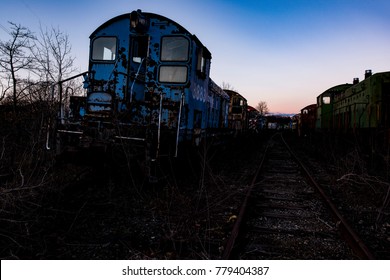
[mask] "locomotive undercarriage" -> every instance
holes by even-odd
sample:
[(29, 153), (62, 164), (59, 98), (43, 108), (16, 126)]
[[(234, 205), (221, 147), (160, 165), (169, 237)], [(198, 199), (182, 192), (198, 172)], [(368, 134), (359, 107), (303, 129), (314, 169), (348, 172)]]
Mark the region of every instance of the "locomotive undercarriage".
[[(59, 160), (67, 162), (91, 165), (102, 165), (106, 164), (122, 166), (130, 166), (141, 172), (146, 176), (150, 178), (154, 177), (151, 165), (154, 161), (152, 149), (148, 137), (137, 134), (137, 137), (133, 136), (125, 136), (115, 133), (119, 130), (115, 128), (105, 128), (89, 127), (80, 132), (62, 129), (57, 131), (56, 147)], [(123, 132), (123, 128), (119, 129)]]
[[(163, 102), (161, 98), (156, 102), (147, 101), (142, 104), (133, 101), (132, 106), (134, 110), (127, 110), (128, 114), (123, 114), (118, 117), (113, 117), (105, 111), (99, 116), (99, 112), (88, 113), (83, 116), (78, 114), (80, 108), (85, 107), (86, 98), (71, 98), (70, 106), (71, 112), (67, 118), (59, 119), (56, 129), (56, 152), (59, 158), (72, 161), (97, 163), (107, 161), (140, 167), (142, 171), (149, 179), (154, 180), (156, 167), (162, 157), (174, 157), (178, 155), (179, 137), (178, 121), (182, 103)], [(167, 109), (169, 113), (168, 121), (162, 121), (162, 109)], [(141, 114), (142, 107), (148, 108), (149, 114)], [(110, 105), (111, 108), (117, 108), (117, 105)]]

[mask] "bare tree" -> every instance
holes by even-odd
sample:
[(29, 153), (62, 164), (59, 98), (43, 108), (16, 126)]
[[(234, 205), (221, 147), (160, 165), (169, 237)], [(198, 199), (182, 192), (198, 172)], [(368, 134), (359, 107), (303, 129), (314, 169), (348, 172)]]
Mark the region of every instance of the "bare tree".
[(32, 70), (34, 66), (34, 59), (31, 53), (31, 47), (32, 43), (35, 39), (35, 37), (31, 31), (27, 28), (17, 24), (9, 22), (11, 30), (9, 34), (12, 38), (8, 41), (0, 41), (0, 70), (4, 79), (11, 81), (12, 95), (13, 106), (15, 112), (18, 102), (18, 98), (26, 89), (24, 86), (20, 87), (19, 73), (25, 70)]
[(68, 35), (60, 31), (59, 28), (43, 29), (41, 25), (40, 32), (40, 37), (36, 42), (34, 55), (39, 65), (42, 80), (47, 81), (57, 82), (61, 80), (66, 76), (74, 72), (73, 65), (75, 58), (71, 56), (71, 46)]
[(6, 97), (8, 92), (11, 88), (10, 84), (10, 80), (8, 79), (3, 81), (0, 75), (0, 102)]
[(223, 81), (222, 84), (222, 89), (225, 90), (230, 90), (235, 91), (234, 87), (230, 84), (226, 82)]
[(267, 102), (263, 101), (259, 101), (259, 102), (256, 107), (257, 110), (259, 111), (260, 115), (264, 116), (265, 115), (269, 113), (269, 111), (268, 107)]
[[(60, 31), (59, 28), (43, 29), (41, 25), (39, 38), (36, 42), (33, 54), (36, 59), (39, 69), (41, 82), (48, 83), (58, 83), (73, 72), (76, 70), (73, 68), (74, 58), (71, 54), (71, 46), (68, 35)], [(39, 99), (42, 99), (42, 96), (38, 96)]]

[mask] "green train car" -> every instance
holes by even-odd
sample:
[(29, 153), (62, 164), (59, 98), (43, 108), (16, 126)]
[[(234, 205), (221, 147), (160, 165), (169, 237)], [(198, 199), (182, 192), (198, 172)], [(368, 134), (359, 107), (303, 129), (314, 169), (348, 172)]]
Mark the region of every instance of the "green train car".
[(390, 71), (373, 74), (371, 70), (366, 70), (364, 80), (359, 81), (358, 77), (354, 79), (353, 84), (343, 84), (332, 87), (325, 91), (317, 97), (317, 116), (315, 120), (315, 130), (321, 134), (351, 136), (359, 142), (374, 150), (381, 147), (390, 147)]
[(334, 117), (334, 101), (335, 97), (339, 96), (345, 91), (353, 85), (346, 83), (348, 84), (343, 84), (332, 87), (325, 91), (317, 97), (317, 116), (315, 125), (316, 129), (320, 129), (324, 131), (329, 131), (333, 129)]
[(340, 132), (355, 132), (375, 129), (378, 132), (387, 133), (390, 127), (390, 72), (385, 72), (372, 74), (371, 70), (366, 70), (365, 77), (363, 81), (357, 83), (343, 91), (338, 92), (334, 95), (333, 106), (333, 128)]

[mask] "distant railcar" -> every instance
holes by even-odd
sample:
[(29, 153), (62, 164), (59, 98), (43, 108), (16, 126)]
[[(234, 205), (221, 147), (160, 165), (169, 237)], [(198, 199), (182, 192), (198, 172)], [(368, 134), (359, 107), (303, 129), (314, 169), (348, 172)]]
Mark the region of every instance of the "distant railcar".
[[(85, 76), (86, 97), (72, 97), (68, 116), (63, 109), (57, 131), (59, 152), (68, 147), (100, 147), (106, 149), (115, 144), (125, 144), (139, 150), (133, 153), (142, 155), (146, 166), (150, 174), (150, 165), (163, 156), (177, 156), (180, 144), (185, 142), (199, 144), (202, 139), (228, 128), (229, 95), (215, 84), (209, 77), (211, 60), (211, 53), (196, 37), (175, 21), (160, 15), (137, 10), (111, 19), (100, 26), (90, 35), (90, 47), (89, 68)], [(244, 115), (247, 110), (236, 112)], [(235, 107), (233, 111), (242, 109)]]
[(364, 80), (335, 95), (334, 100), (334, 128), (340, 131), (348, 132), (350, 131), (375, 129), (386, 130), (390, 128), (390, 72), (377, 73), (372, 75), (371, 70), (366, 71)]
[(247, 107), (248, 131), (258, 133), (263, 127), (265, 122), (259, 111), (253, 107), (248, 105)]
[(351, 84), (342, 84), (330, 88), (321, 94), (317, 98), (317, 109), (316, 122), (315, 127), (324, 131), (329, 131), (333, 128), (334, 106), (334, 98), (338, 95), (343, 92), (347, 89), (353, 85)]
[(300, 129), (299, 134), (304, 136), (310, 133), (314, 132), (316, 123), (317, 111), (317, 104), (311, 104), (302, 109), (301, 108), (300, 119)]
[(373, 74), (371, 70), (366, 70), (364, 80), (359, 82), (357, 78), (354, 79), (353, 84), (344, 84), (335, 86), (325, 91), (317, 97), (317, 104), (308, 106), (302, 109), (300, 116), (300, 125), (301, 129), (305, 126), (303, 118), (305, 117), (304, 110), (311, 108), (312, 110), (316, 109), (317, 113), (315, 126), (317, 130), (324, 132), (332, 132), (337, 134), (352, 135), (362, 143), (367, 143), (372, 147), (389, 147), (390, 143), (390, 72), (385, 72)]
[(247, 106), (247, 101), (245, 97), (244, 97), (239, 93), (235, 91), (226, 89), (225, 92), (229, 95), (230, 99), (229, 110), (229, 115), (228, 113), (229, 118), (228, 122), (229, 128), (234, 130), (236, 134), (243, 133), (241, 132), (246, 132), (248, 128)]

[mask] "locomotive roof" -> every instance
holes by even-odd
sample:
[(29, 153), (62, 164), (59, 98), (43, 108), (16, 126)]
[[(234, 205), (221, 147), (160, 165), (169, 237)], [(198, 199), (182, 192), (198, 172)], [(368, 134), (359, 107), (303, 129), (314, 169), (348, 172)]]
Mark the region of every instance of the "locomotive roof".
[(226, 91), (221, 88), (210, 78), (209, 81), (209, 88), (216, 94), (224, 98), (225, 99), (230, 100), (230, 96), (226, 93)]
[(352, 86), (352, 84), (346, 83), (347, 84), (342, 84), (334, 86), (328, 89), (319, 95), (318, 97), (322, 96), (322, 95), (331, 93), (332, 94), (336, 94), (344, 91)]
[[(196, 36), (196, 35), (189, 32), (188, 30), (178, 23), (164, 16), (157, 14), (145, 12), (141, 12), (142, 11), (138, 10), (141, 14), (149, 18), (153, 18), (157, 19), (161, 21), (166, 21), (178, 27), (178, 28), (182, 33), (186, 33), (199, 45), (203, 47), (206, 55), (210, 58), (211, 58), (211, 54), (210, 52), (201, 42)], [(121, 15), (120, 15), (110, 19), (104, 23), (99, 26), (96, 30), (92, 32), (89, 38), (93, 38), (97, 32), (116, 22), (126, 18), (130, 19), (130, 17), (131, 13), (126, 13)]]
[(300, 110), (302, 110), (316, 108), (317, 106), (317, 104), (312, 104), (308, 105), (305, 107)]
[(239, 93), (233, 90), (225, 89), (223, 90), (231, 97), (233, 96), (237, 96), (245, 100), (246, 102), (246, 98)]
[(326, 90), (324, 93), (327, 92), (337, 92), (335, 93), (342, 91), (343, 91), (352, 86), (352, 84), (345, 83), (347, 84), (342, 84), (334, 86)]

